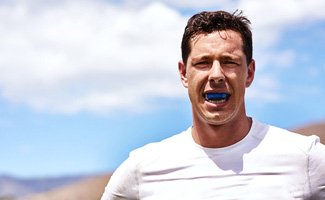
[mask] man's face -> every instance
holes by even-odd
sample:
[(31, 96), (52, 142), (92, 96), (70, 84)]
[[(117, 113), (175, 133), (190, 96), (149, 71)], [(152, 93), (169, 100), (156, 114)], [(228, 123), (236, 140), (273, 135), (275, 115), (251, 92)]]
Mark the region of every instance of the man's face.
[(245, 90), (253, 81), (255, 69), (255, 64), (253, 60), (248, 66), (246, 61), (246, 57), (243, 51), (243, 43), (240, 34), (231, 30), (217, 32), (207, 34), (199, 34), (190, 41), (191, 50), (185, 67), (183, 62), (179, 61), (179, 70), (184, 87), (188, 88), (189, 97), (191, 101), (194, 120), (200, 120), (212, 125), (221, 125), (236, 119), (239, 120), (246, 116), (244, 98)]

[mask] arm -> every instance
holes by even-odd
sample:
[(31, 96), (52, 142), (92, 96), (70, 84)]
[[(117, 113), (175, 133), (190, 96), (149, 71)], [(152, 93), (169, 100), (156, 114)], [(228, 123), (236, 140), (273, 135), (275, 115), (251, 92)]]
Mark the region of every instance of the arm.
[(309, 157), (309, 173), (310, 187), (312, 198), (310, 199), (319, 200), (324, 200), (325, 198), (325, 145), (322, 144), (318, 141), (313, 147), (310, 152)]
[(130, 157), (122, 163), (113, 174), (107, 185), (105, 189), (105, 191), (101, 199), (102, 200), (134, 200), (138, 199), (138, 184), (136, 166), (135, 161), (134, 163)]

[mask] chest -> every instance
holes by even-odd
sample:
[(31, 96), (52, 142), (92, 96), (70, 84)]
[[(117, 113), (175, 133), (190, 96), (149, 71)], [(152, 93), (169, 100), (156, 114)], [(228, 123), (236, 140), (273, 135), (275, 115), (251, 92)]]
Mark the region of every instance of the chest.
[(307, 171), (304, 156), (292, 154), (290, 157), (273, 152), (272, 154), (245, 154), (241, 155), (237, 153), (233, 155), (226, 154), (212, 155), (206, 156), (198, 155), (190, 157), (178, 157), (160, 158), (157, 162), (149, 163), (145, 166), (140, 174), (139, 181), (139, 192), (141, 199), (221, 199), (245, 199), (249, 200), (262, 199), (275, 199), (279, 200), (300, 199), (304, 199), (308, 194), (308, 186)]

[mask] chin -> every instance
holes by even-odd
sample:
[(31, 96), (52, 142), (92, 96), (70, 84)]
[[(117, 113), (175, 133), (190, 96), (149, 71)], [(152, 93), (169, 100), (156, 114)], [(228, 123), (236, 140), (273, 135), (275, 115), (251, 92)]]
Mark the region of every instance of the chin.
[(218, 126), (226, 124), (231, 121), (231, 116), (230, 116), (214, 115), (212, 116), (205, 116), (205, 120), (208, 124)]

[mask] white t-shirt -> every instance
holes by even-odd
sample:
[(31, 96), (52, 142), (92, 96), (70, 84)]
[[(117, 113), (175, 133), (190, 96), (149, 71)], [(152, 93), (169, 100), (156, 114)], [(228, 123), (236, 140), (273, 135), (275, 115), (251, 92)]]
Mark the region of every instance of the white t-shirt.
[(183, 199), (190, 200), (204, 200), (209, 199), (226, 200), (275, 200), (310, 199), (325, 200), (325, 146), (319, 143), (319, 138), (315, 136), (304, 136), (258, 122), (253, 119), (253, 124), (247, 136), (236, 144), (223, 148), (204, 148), (195, 143), (191, 134), (191, 128), (158, 143), (152, 143), (131, 152), (129, 158), (120, 165), (111, 178), (106, 188), (101, 200), (133, 199), (150, 200), (179, 200)]

